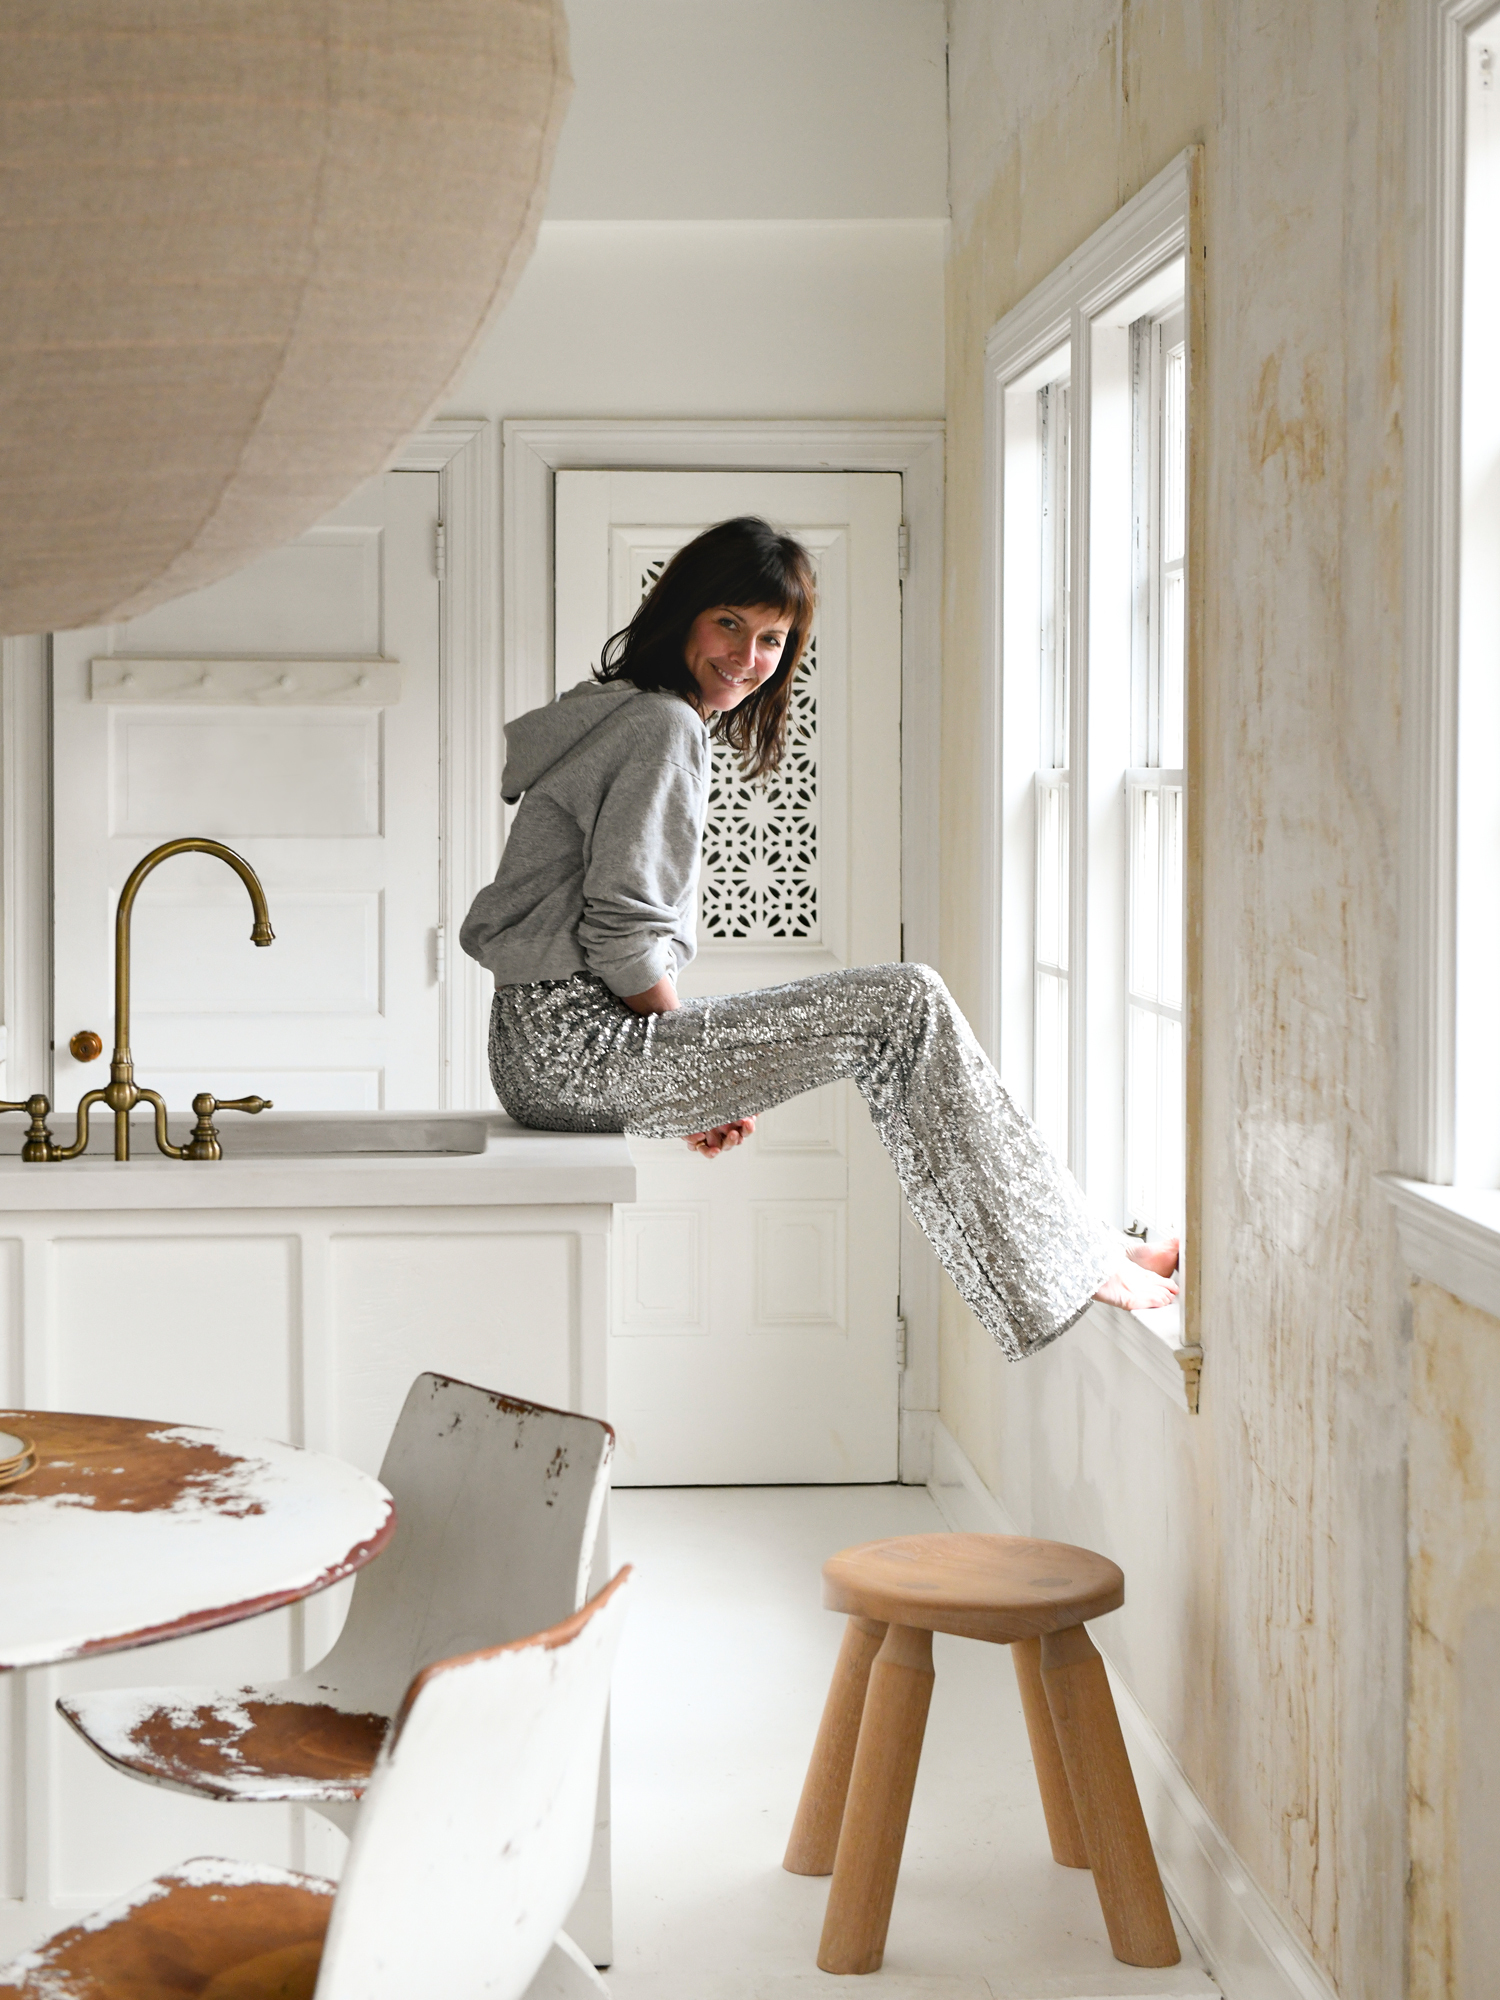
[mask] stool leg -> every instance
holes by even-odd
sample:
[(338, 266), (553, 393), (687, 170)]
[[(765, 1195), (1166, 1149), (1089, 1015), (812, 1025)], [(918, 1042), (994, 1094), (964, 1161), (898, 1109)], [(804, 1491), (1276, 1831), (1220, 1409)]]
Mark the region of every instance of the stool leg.
[(862, 1974), (877, 1971), (881, 1966), (933, 1684), (932, 1635), (927, 1631), (891, 1625), (871, 1671), (817, 1961), (819, 1968), (829, 1973)]
[(1041, 1674), (1114, 1955), (1124, 1963), (1159, 1968), (1179, 1963), (1180, 1953), (1126, 1752), (1104, 1666), (1085, 1629), (1081, 1626), (1041, 1638)]
[(1077, 1869), (1088, 1869), (1089, 1860), (1042, 1679), (1040, 1638), (1013, 1641), (1010, 1649), (1016, 1674), (1053, 1857), (1058, 1864)]
[(814, 1876), (828, 1876), (833, 1870), (871, 1668), (887, 1633), (885, 1624), (852, 1616), (847, 1623), (782, 1867), (790, 1872)]

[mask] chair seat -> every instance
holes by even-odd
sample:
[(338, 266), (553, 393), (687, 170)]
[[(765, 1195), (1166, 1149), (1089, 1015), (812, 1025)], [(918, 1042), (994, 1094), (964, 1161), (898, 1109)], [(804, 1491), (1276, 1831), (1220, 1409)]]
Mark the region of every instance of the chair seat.
[(0, 1969), (0, 1995), (22, 2000), (160, 2000), (312, 2000), (335, 1894), (334, 1883), (282, 1870), (218, 1860), (196, 1860), (158, 1878)]
[(1117, 1565), (1095, 1552), (1058, 1542), (987, 1534), (942, 1533), (894, 1538), (849, 1548), (830, 1558), (823, 1566), (825, 1607), (870, 1621), (1006, 1644), (1066, 1630), (1120, 1607), (1124, 1600), (1124, 1576)]
[(229, 1801), (359, 1801), (390, 1723), (388, 1715), (344, 1711), (332, 1703), (290, 1699), (273, 1686), (232, 1689), (186, 1686), (97, 1691), (60, 1700), (57, 1708), (92, 1747), (117, 1768), (164, 1787)]

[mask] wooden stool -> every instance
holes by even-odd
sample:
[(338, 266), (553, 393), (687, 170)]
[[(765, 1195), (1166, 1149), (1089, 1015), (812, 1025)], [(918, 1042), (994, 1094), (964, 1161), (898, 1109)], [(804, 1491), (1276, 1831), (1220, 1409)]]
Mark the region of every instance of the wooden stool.
[(1079, 1547), (1018, 1537), (954, 1533), (903, 1537), (848, 1549), (824, 1563), (824, 1605), (849, 1617), (783, 1866), (792, 1873), (833, 1876), (817, 1962), (826, 1973), (864, 1974), (881, 1966), (933, 1683), (932, 1633), (942, 1632), (1011, 1646), (1054, 1860), (1064, 1866), (1092, 1869), (1114, 1956), (1143, 1968), (1177, 1964), (1180, 1953), (1102, 1662), (1083, 1625), (1124, 1603), (1124, 1575), (1113, 1562)]

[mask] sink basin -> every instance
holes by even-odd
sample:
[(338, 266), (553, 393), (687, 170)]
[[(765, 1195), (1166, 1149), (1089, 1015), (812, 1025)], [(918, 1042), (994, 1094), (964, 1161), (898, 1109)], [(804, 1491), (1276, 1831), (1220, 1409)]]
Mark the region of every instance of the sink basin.
[[(278, 1112), (274, 1109), (252, 1117), (230, 1112), (216, 1118), (225, 1159), (395, 1156), (400, 1157), (475, 1155), (485, 1152), (491, 1121), (483, 1113), (340, 1113)], [(184, 1123), (179, 1113), (172, 1118), (173, 1137), (180, 1142), (178, 1127)]]

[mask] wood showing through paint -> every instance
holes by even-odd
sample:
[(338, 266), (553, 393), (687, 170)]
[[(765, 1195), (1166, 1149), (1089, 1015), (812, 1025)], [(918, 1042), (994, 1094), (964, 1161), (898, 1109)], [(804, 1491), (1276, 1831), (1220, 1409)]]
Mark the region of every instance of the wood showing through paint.
[[(330, 1653), (305, 1673), (286, 1680), (239, 1686), (142, 1686), (74, 1692), (58, 1704), (61, 1713), (93, 1749), (124, 1774), (179, 1792), (227, 1801), (293, 1801), (310, 1805), (351, 1833), (381, 1744), (393, 1750), (401, 1724), (390, 1722), (414, 1676), (430, 1665), (548, 1628), (559, 1646), (574, 1633), (568, 1620), (584, 1595), (607, 1485), (614, 1434), (606, 1423), (428, 1372), (413, 1382), (383, 1462), (381, 1478), (396, 1498), (398, 1526), (384, 1559), (358, 1580), (341, 1636)], [(557, 1947), (607, 1962), (612, 1955), (608, 1890), (608, 1794), (602, 1795), (588, 1893), (573, 1919), (577, 1934)]]
[(35, 1441), (36, 1470), (0, 1493), (0, 1554), (8, 1579), (8, 1618), (0, 1642), (0, 1672), (132, 1647), (233, 1623), (319, 1592), (361, 1568), (384, 1548), (395, 1528), (391, 1497), (380, 1483), (342, 1461), (272, 1441), (141, 1420), (50, 1412), (15, 1412), (0, 1418)]
[(583, 1610), (525, 1639), (432, 1663), (414, 1677), (376, 1764), (339, 1885), (232, 1860), (191, 1860), (0, 1969), (0, 1993), (21, 2000), (314, 2000), (406, 2000), (425, 1993), (516, 2000), (525, 1993), (600, 1993), (600, 1982), (559, 1932), (584, 1879), (590, 1849), (605, 1709), (631, 1575), (627, 1567)]
[(162, 1877), (127, 1910), (101, 1926), (94, 1920), (76, 1925), (54, 1937), (37, 1955), (38, 1965), (0, 1991), (20, 1995), (89, 1996), (89, 2000), (141, 2000), (141, 1996), (181, 1996), (181, 2000), (312, 2000), (333, 1905), (334, 1883), (281, 1871), (233, 1871), (198, 1862)]
[(16, 1413), (15, 1421), (26, 1425), (37, 1451), (37, 1468), (17, 1490), (0, 1493), (0, 1506), (26, 1505), (43, 1498), (60, 1498), (96, 1512), (149, 1512), (196, 1504), (236, 1518), (265, 1511), (263, 1502), (244, 1482), (247, 1459), (216, 1442), (210, 1434), (108, 1416)]
[(284, 1700), (246, 1688), (241, 1694), (214, 1695), (192, 1706), (169, 1707), (143, 1702), (144, 1712), (121, 1732), (121, 1753), (107, 1741), (94, 1742), (68, 1702), (58, 1702), (59, 1713), (117, 1769), (179, 1789), (227, 1801), (241, 1798), (247, 1785), (272, 1794), (280, 1781), (302, 1781), (327, 1799), (352, 1802), (360, 1799), (391, 1722), (388, 1716), (370, 1711), (346, 1712), (325, 1703)]

